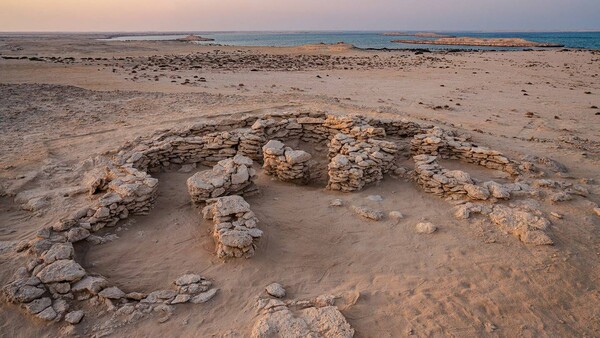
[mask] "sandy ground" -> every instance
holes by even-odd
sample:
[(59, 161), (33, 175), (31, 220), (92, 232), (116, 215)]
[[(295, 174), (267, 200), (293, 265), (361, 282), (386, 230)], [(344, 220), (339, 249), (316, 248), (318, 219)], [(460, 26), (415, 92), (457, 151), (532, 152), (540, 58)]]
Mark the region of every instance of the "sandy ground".
[[(555, 246), (533, 248), (497, 231), (488, 221), (456, 221), (451, 214), (451, 205), (434, 196), (423, 193), (414, 182), (389, 178), (356, 194), (325, 192), (321, 181), (302, 188), (274, 181), (259, 174), (260, 195), (248, 199), (265, 233), (253, 259), (221, 263), (214, 255), (209, 225), (190, 204), (184, 181), (191, 175), (174, 172), (159, 173), (160, 193), (155, 209), (147, 216), (131, 218), (113, 230), (120, 238), (100, 246), (77, 246), (78, 259), (86, 269), (103, 274), (125, 291), (162, 289), (183, 272), (198, 272), (211, 279), (221, 291), (209, 304), (179, 306), (170, 321), (162, 324), (151, 318), (117, 329), (112, 336), (247, 336), (256, 318), (255, 301), (266, 285), (275, 281), (283, 284), (293, 298), (305, 298), (325, 293), (340, 295), (337, 304), (360, 337), (435, 336), (600, 336), (600, 218), (589, 209), (588, 201), (600, 203), (600, 61), (600, 51), (568, 51), (416, 53), (412, 51), (362, 51), (343, 45), (278, 48), (203, 46), (178, 42), (99, 42), (91, 36), (0, 37), (0, 255), (0, 284), (5, 285), (25, 258), (10, 249), (11, 245), (34, 234), (39, 227), (57, 218), (73, 202), (86, 198), (65, 188), (77, 185), (68, 175), (79, 162), (141, 135), (202, 119), (277, 111), (299, 110), (353, 113), (383, 117), (403, 117), (472, 133), (474, 140), (516, 158), (526, 154), (548, 156), (566, 165), (574, 179), (594, 180), (589, 196), (552, 206), (540, 205), (541, 210), (563, 213), (564, 219), (554, 219), (551, 233)], [(28, 317), (14, 305), (0, 304), (0, 337), (58, 336), (63, 324), (48, 324)], [(343, 198), (347, 205), (370, 205), (387, 211), (400, 210), (406, 217), (400, 221), (369, 222), (358, 218), (347, 208), (334, 209), (328, 206), (332, 198)], [(50, 206), (38, 214), (22, 210), (13, 200), (16, 193), (34, 189), (57, 192)], [(422, 219), (438, 224), (441, 230), (428, 238), (414, 234), (413, 226)], [(78, 327), (77, 332), (86, 335), (106, 318), (89, 316)], [(494, 173), (461, 163), (446, 163), (472, 173), (476, 177), (491, 177)], [(367, 201), (367, 195), (381, 194), (383, 202)]]

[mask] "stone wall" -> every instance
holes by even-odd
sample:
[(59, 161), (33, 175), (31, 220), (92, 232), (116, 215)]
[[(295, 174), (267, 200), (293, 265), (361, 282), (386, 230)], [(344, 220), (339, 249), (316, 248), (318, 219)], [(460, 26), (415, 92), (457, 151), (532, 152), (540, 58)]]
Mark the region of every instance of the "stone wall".
[(205, 219), (212, 220), (214, 224), (213, 234), (216, 244), (218, 257), (223, 258), (234, 258), (243, 257), (248, 258), (254, 255), (255, 249), (258, 241), (262, 235), (262, 231), (256, 227), (258, 220), (250, 209), (249, 204), (240, 196), (234, 195), (207, 200), (207, 205), (203, 210), (203, 215)]
[(310, 154), (301, 150), (294, 150), (290, 147), (286, 147), (283, 143), (275, 140), (271, 140), (262, 148), (264, 157), (263, 168), (266, 174), (272, 176), (276, 177), (280, 180), (286, 182), (295, 182), (303, 184), (307, 184), (310, 179), (309, 160), (312, 158)]
[(187, 180), (188, 191), (193, 202), (200, 203), (205, 201), (210, 198), (215, 198), (221, 196), (236, 194), (248, 194), (257, 192), (257, 188), (254, 183), (256, 176), (256, 171), (252, 167), (253, 161), (249, 158), (242, 155), (235, 155), (234, 157), (220, 161), (210, 170), (199, 171)]
[(391, 169), (397, 150), (396, 144), (392, 142), (372, 138), (371, 135), (386, 136), (382, 128), (355, 128), (350, 134), (340, 133), (336, 134), (332, 139), (329, 146), (329, 152), (330, 162), (328, 166), (329, 181), (327, 187), (328, 189), (348, 192), (360, 190), (367, 184), (380, 181), (385, 173)]
[(512, 175), (519, 175), (519, 163), (509, 159), (500, 152), (483, 147), (477, 146), (468, 141), (466, 137), (458, 136), (451, 132), (442, 129), (438, 127), (434, 127), (423, 133), (415, 135), (411, 143), (411, 151), (413, 155), (419, 155), (424, 154), (428, 155), (439, 156), (444, 159), (456, 159), (486, 167), (492, 169), (504, 171)]

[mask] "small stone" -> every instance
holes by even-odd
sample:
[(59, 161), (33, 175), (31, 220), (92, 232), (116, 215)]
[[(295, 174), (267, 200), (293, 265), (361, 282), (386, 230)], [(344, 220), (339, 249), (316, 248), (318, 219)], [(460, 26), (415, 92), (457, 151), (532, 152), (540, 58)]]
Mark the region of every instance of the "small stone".
[(35, 316), (43, 320), (50, 321), (54, 320), (57, 316), (57, 314), (55, 310), (50, 306), (43, 310)]
[(126, 298), (139, 301), (145, 298), (147, 295), (143, 293), (139, 292), (133, 292), (126, 294)]
[(80, 310), (76, 311), (70, 312), (65, 316), (65, 321), (69, 323), (74, 325), (80, 323), (84, 316), (84, 311)]
[(463, 186), (469, 197), (476, 200), (486, 200), (490, 197), (490, 193), (488, 189), (483, 187), (478, 186), (473, 184), (466, 184)]
[(108, 286), (108, 282), (105, 278), (101, 277), (91, 276), (87, 276), (82, 279), (76, 283), (71, 288), (73, 292), (79, 292), (86, 291), (92, 294), (97, 294), (104, 288)]
[(562, 219), (564, 217), (560, 214), (555, 212), (550, 212), (550, 215), (558, 219)]
[(429, 222), (420, 222), (422, 223), (418, 223), (415, 228), (416, 232), (420, 234), (431, 234), (437, 230), (437, 226)]
[(404, 218), (403, 214), (399, 211), (392, 211), (388, 213), (390, 219), (398, 221), (399, 220)]
[(176, 304), (185, 303), (189, 301), (192, 297), (191, 295), (187, 294), (178, 294), (172, 302), (171, 300), (171, 304)]
[(600, 207), (597, 207), (593, 208), (594, 213), (598, 216), (600, 217)]
[(372, 220), (378, 221), (384, 218), (384, 213), (381, 211), (375, 210), (370, 208), (364, 207), (353, 206), (352, 209), (354, 212), (362, 217)]
[(119, 299), (123, 298), (127, 295), (124, 292), (117, 287), (110, 287), (101, 291), (98, 295), (105, 298), (118, 300)]
[(87, 230), (81, 227), (73, 227), (75, 228), (71, 228), (67, 234), (67, 239), (71, 242), (77, 242), (85, 239), (90, 236), (90, 232)]
[(190, 301), (195, 304), (204, 303), (208, 301), (214, 297), (219, 289), (215, 288), (216, 289), (211, 289), (205, 292), (199, 294), (193, 297)]
[(27, 310), (32, 314), (37, 314), (41, 312), (50, 306), (51, 306), (52, 302), (51, 298), (47, 297), (43, 297), (45, 298), (40, 298), (32, 301), (32, 302), (25, 304), (24, 305)]
[(272, 283), (266, 287), (266, 292), (270, 295), (277, 298), (281, 298), (285, 297), (286, 293), (286, 291), (281, 284), (277, 283)]
[(343, 200), (339, 199), (333, 199), (335, 200), (331, 200), (329, 205), (333, 207), (339, 207), (343, 206)]
[(203, 279), (202, 276), (195, 274), (185, 274), (177, 279), (174, 283), (178, 286), (182, 286), (200, 282)]
[(370, 195), (366, 198), (371, 201), (379, 202), (383, 201), (383, 198), (379, 195)]

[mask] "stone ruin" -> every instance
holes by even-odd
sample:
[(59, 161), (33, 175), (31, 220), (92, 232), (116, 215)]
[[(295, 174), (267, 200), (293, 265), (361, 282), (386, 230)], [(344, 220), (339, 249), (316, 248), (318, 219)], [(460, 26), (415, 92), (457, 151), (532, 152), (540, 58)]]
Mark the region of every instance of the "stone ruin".
[(219, 161), (212, 169), (198, 172), (187, 180), (187, 185), (189, 193), (193, 202), (198, 203), (204, 202), (208, 199), (223, 196), (235, 194), (241, 194), (246, 195), (257, 192), (257, 188), (254, 183), (256, 176), (256, 171), (252, 167), (253, 161), (249, 158), (239, 154), (231, 158)]
[(355, 332), (343, 315), (334, 304), (335, 297), (326, 295), (322, 295), (313, 299), (284, 301), (279, 299), (267, 298), (260, 298), (257, 305), (259, 317), (252, 330), (251, 337), (256, 338), (281, 337), (325, 337), (350, 338), (354, 336)]
[(367, 184), (377, 182), (383, 179), (383, 175), (391, 169), (398, 149), (395, 143), (374, 138), (377, 137), (385, 137), (385, 132), (382, 128), (362, 127), (355, 127), (348, 133), (338, 133), (331, 140), (329, 146), (329, 155), (330, 161), (328, 167), (329, 182), (327, 186), (328, 189), (349, 192), (360, 190)]
[(214, 225), (213, 235), (217, 244), (217, 254), (219, 258), (235, 258), (244, 257), (248, 258), (253, 256), (258, 241), (263, 233), (257, 226), (258, 220), (250, 209), (250, 205), (240, 196), (236, 195), (222, 197), (206, 200), (207, 204), (202, 211), (205, 219), (213, 221)]
[(307, 184), (310, 179), (310, 171), (309, 162), (312, 157), (309, 153), (301, 150), (294, 150), (290, 147), (286, 147), (282, 142), (275, 140), (271, 140), (262, 148), (263, 154), (263, 168), (266, 174), (275, 177), (284, 182), (297, 182), (301, 184)]
[[(329, 115), (322, 113), (294, 112), (269, 114), (195, 124), (183, 128), (160, 131), (149, 137), (135, 139), (91, 162), (93, 166), (82, 181), (90, 193), (89, 203), (54, 223), (44, 226), (31, 238), (20, 243), (16, 249), (27, 254), (30, 259), (17, 272), (12, 282), (2, 289), (7, 301), (21, 305), (30, 313), (47, 320), (76, 322), (80, 309), (79, 302), (88, 300), (116, 311), (145, 311), (157, 308), (170, 312), (174, 304), (190, 301), (200, 303), (213, 297), (217, 292), (206, 279), (188, 284), (176, 284), (178, 290), (160, 290), (146, 295), (138, 292), (124, 293), (104, 278), (90, 273), (77, 263), (72, 243), (86, 241), (92, 245), (102, 243), (104, 239), (95, 233), (133, 215), (149, 213), (157, 194), (158, 181), (150, 174), (165, 169), (176, 169), (183, 165), (215, 167), (195, 174), (188, 180), (188, 188), (193, 202), (208, 204), (204, 209), (205, 217), (212, 219), (217, 255), (224, 258), (252, 256), (262, 232), (255, 226), (258, 221), (241, 195), (258, 192), (253, 182), (257, 175), (252, 162), (264, 161), (264, 171), (285, 181), (304, 180), (310, 175), (308, 168), (310, 154), (282, 147), (277, 142), (308, 142), (328, 149), (328, 189), (346, 192), (356, 191), (381, 180), (385, 174), (399, 170), (395, 160), (400, 156), (412, 157), (416, 166), (413, 171), (403, 170), (424, 190), (458, 203), (455, 212), (456, 218), (465, 219), (475, 214), (482, 214), (500, 229), (516, 236), (525, 243), (553, 244), (546, 232), (550, 223), (538, 210), (512, 204), (504, 205), (501, 201), (518, 197), (542, 198), (540, 189), (585, 196), (585, 188), (549, 180), (524, 181), (522, 174), (532, 171), (532, 164), (511, 159), (496, 151), (475, 145), (464, 136), (439, 128), (403, 120)], [(438, 159), (456, 159), (507, 173), (512, 183), (479, 182), (463, 171), (444, 169)], [(319, 324), (312, 319), (327, 315), (328, 311), (317, 308), (315, 314), (301, 319), (308, 327)], [(280, 303), (264, 309), (293, 321)], [(333, 336), (351, 336), (354, 331), (340, 323)], [(357, 214), (370, 219), (381, 219), (384, 215), (356, 209)], [(270, 331), (271, 323), (267, 317), (256, 335)], [(398, 146), (398, 140), (410, 141), (410, 149)], [(553, 202), (564, 200), (556, 197)]]

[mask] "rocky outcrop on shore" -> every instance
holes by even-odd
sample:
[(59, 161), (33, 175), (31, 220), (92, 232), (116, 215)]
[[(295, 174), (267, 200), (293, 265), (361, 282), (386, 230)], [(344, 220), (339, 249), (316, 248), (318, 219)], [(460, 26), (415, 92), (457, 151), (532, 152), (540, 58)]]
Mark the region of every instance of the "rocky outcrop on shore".
[(550, 43), (543, 43), (531, 41), (519, 38), (489, 38), (457, 37), (444, 37), (433, 40), (410, 40), (404, 39), (392, 40), (391, 42), (399, 43), (416, 44), (443, 45), (479, 46), (498, 47), (563, 47), (563, 45)]

